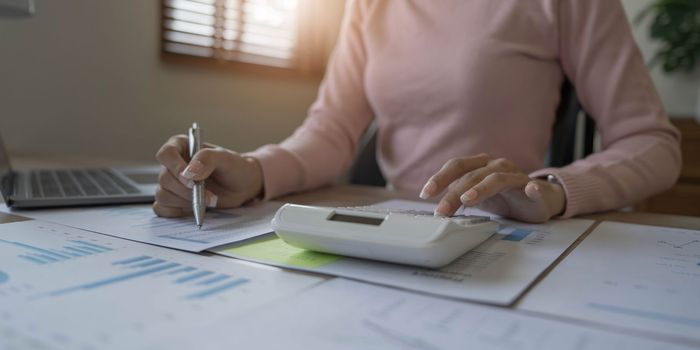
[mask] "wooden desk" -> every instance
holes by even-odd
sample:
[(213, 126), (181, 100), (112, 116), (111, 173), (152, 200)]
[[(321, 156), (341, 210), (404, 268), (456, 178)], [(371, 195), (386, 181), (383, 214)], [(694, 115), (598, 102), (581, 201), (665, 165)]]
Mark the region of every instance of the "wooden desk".
[(670, 121), (681, 131), (682, 170), (679, 178), (676, 184), (670, 189), (664, 192), (651, 197), (642, 201), (635, 206), (636, 210), (641, 211), (658, 213), (690, 215), (700, 216), (700, 124), (691, 118), (685, 118), (681, 119), (675, 118)]
[[(309, 204), (329, 206), (344, 206), (367, 205), (382, 201), (393, 199), (419, 200), (415, 194), (392, 191), (377, 187), (341, 185), (287, 196), (279, 200), (299, 204)], [(700, 230), (700, 217), (632, 212), (608, 212), (586, 215), (580, 217), (599, 221), (612, 221), (638, 224), (662, 226)], [(0, 213), (0, 223), (27, 220), (19, 216)]]

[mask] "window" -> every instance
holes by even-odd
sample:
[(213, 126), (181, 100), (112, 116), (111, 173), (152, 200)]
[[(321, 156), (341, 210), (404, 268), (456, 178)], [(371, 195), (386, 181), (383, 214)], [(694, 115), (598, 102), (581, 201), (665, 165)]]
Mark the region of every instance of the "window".
[[(214, 62), (238, 62), (310, 72), (322, 70), (336, 36), (317, 36), (318, 31), (337, 34), (338, 27), (342, 13), (343, 1), (337, 0), (163, 0), (162, 23), (162, 48), (164, 53), (177, 55), (197, 57)], [(329, 13), (334, 20), (329, 21), (327, 17)], [(323, 18), (316, 21), (312, 18)], [(302, 23), (301, 18), (307, 19)]]

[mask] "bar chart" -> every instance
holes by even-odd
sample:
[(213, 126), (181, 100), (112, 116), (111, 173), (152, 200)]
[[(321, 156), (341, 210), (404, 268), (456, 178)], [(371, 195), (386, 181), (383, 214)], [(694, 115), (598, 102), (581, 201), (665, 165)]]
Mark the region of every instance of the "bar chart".
[(16, 338), (25, 338), (46, 348), (87, 349), (128, 349), (149, 344), (196, 327), (215, 322), (230, 314), (247, 313), (278, 299), (300, 291), (319, 281), (316, 277), (293, 275), (274, 270), (256, 268), (228, 259), (215, 258), (147, 245), (54, 224), (30, 221), (0, 225), (0, 348), (4, 348), (2, 334), (11, 334)]
[(17, 255), (20, 258), (32, 263), (43, 265), (61, 261), (68, 260), (84, 256), (98, 254), (111, 251), (114, 249), (105, 246), (92, 243), (82, 240), (69, 240), (67, 244), (57, 249), (49, 248), (43, 248), (39, 246), (8, 240), (0, 239), (0, 244), (12, 245), (21, 249), (24, 252)]
[[(183, 299), (202, 299), (226, 292), (237, 287), (241, 286), (250, 281), (246, 278), (236, 278), (232, 276), (190, 266), (186, 266), (164, 259), (142, 255), (112, 262), (111, 265), (118, 267), (117, 272), (111, 276), (67, 287), (49, 291), (44, 296), (56, 297), (71, 293), (101, 288), (107, 288), (115, 284), (122, 283), (136, 279), (152, 277), (164, 279), (166, 283), (172, 283), (178, 285), (190, 285)], [(166, 274), (158, 274), (163, 272), (169, 272)]]

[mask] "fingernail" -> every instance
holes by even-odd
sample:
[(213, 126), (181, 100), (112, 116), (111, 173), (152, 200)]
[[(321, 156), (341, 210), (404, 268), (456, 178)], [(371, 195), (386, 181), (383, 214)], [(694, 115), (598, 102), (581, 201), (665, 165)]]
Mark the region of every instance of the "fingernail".
[(468, 201), (476, 199), (478, 196), (478, 194), (476, 190), (470, 189), (460, 197), (460, 200), (463, 202), (468, 202)]
[(449, 209), (449, 204), (445, 202), (440, 202), (437, 207), (434, 214), (436, 216), (448, 216), (448, 214), (447, 214), (450, 208)]
[(429, 180), (424, 186), (419, 195), (419, 198), (424, 199), (428, 199), (433, 193), (436, 189), (437, 185), (433, 180)]
[(534, 199), (538, 199), (542, 197), (541, 188), (537, 183), (531, 182), (526, 186), (525, 191), (526, 194), (529, 198)]
[(182, 171), (180, 175), (184, 178), (190, 180), (194, 178), (203, 168), (203, 164), (199, 161), (198, 160), (194, 160)]
[(217, 204), (218, 200), (218, 196), (211, 194), (207, 199), (207, 206), (211, 208), (215, 208)]
[(195, 174), (190, 170), (189, 166), (183, 170), (180, 174), (181, 177), (187, 180), (190, 180), (194, 178)]

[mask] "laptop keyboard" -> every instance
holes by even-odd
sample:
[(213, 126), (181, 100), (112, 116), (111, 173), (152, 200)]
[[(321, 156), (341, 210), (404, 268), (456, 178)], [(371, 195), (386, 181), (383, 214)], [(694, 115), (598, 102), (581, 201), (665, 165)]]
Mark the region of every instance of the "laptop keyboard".
[(30, 177), (33, 198), (56, 197), (70, 197), (93, 196), (116, 195), (140, 193), (138, 189), (124, 180), (109, 169), (78, 169), (74, 170), (41, 170), (31, 172)]

